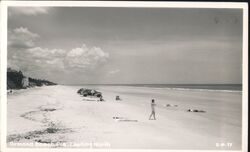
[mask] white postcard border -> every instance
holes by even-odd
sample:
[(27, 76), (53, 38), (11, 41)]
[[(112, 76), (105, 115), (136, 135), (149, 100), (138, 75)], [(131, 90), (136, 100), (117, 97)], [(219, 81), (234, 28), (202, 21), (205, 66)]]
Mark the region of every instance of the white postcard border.
[[(0, 78), (1, 86), (1, 97), (0, 95), (1, 103), (1, 144), (0, 146), (2, 151), (7, 151), (11, 152), (20, 151), (33, 151), (31, 152), (46, 151), (60, 152), (69, 151), (99, 151), (119, 151), (124, 152), (129, 150), (127, 149), (96, 149), (58, 148), (54, 148), (50, 149), (46, 148), (38, 149), (40, 148), (7, 148), (6, 145), (7, 119), (6, 115), (7, 113), (7, 94), (6, 87), (7, 48), (7, 18), (8, 20), (7, 11), (7, 6), (17, 6), (22, 7), (27, 6), (56, 7), (64, 6), (77, 7), (137, 7), (160, 8), (218, 8), (239, 9), (243, 9), (243, 60), (242, 76), (243, 78), (243, 93), (242, 102), (243, 100), (242, 109), (243, 113), (242, 120), (242, 151), (247, 151), (248, 145), (248, 86), (248, 7), (247, 3), (231, 2), (150, 2), (112, 1), (2, 1), (1, 3), (1, 42), (1, 50), (0, 54), (1, 58), (1, 65), (0, 69), (1, 73), (1, 80)], [(171, 151), (175, 152), (184, 151), (201, 151), (199, 150), (164, 150), (148, 149), (134, 150), (132, 151)], [(218, 151), (216, 150), (202, 150), (205, 151)], [(222, 152), (224, 151), (218, 150)]]

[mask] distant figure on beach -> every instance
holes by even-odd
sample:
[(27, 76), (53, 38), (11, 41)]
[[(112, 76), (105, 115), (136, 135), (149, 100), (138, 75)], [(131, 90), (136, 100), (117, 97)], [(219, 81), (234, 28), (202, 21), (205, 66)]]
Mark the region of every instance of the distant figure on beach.
[(116, 101), (119, 100), (120, 100), (122, 99), (118, 96), (116, 96)]
[(104, 101), (103, 96), (102, 98), (102, 94), (100, 97), (100, 101)]
[(151, 113), (149, 119), (150, 120), (152, 120), (151, 118), (153, 115), (153, 120), (155, 120), (156, 120), (155, 113), (155, 107), (156, 105), (154, 99), (152, 99), (151, 104)]

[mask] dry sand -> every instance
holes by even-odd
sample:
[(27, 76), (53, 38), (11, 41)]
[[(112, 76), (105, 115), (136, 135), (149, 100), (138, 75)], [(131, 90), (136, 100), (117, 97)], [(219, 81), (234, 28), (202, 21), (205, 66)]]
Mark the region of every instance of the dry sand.
[[(105, 102), (87, 101), (83, 101), (81, 96), (76, 93), (78, 89), (84, 86), (59, 86), (49, 86), (18, 91), (8, 96), (7, 123), (7, 130), (9, 146), (14, 146), (18, 143), (36, 143), (46, 145), (53, 147), (75, 147), (90, 148), (145, 149), (192, 149), (217, 150), (221, 149), (232, 150), (241, 150), (242, 112), (242, 97), (241, 92), (230, 92), (179, 90), (163, 89), (121, 86), (91, 86), (102, 92)], [(156, 120), (149, 120), (150, 110), (150, 102), (153, 97), (156, 102)], [(117, 121), (112, 117), (123, 117), (129, 120), (138, 120), (136, 121)], [(187, 112), (188, 109), (195, 109), (207, 111), (202, 113)], [(121, 96), (122, 101), (115, 101), (115, 95)], [(166, 103), (174, 106), (165, 107)]]

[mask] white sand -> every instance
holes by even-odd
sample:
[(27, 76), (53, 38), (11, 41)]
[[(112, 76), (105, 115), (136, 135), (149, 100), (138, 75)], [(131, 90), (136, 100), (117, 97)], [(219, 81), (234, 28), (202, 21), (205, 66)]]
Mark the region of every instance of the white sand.
[[(8, 96), (8, 111), (7, 120), (8, 136), (9, 142), (21, 143), (26, 142), (35, 142), (42, 143), (46, 142), (59, 143), (79, 143), (84, 148), (90, 148), (88, 143), (102, 144), (104, 145), (95, 145), (95, 148), (106, 148), (161, 149), (229, 149), (237, 150), (241, 149), (241, 107), (242, 105), (241, 100), (242, 96), (240, 92), (191, 91), (183, 90), (183, 91), (164, 89), (140, 88), (133, 87), (105, 86), (93, 87), (103, 93), (103, 97), (106, 101), (105, 102), (83, 101), (81, 96), (75, 92), (83, 86), (58, 86), (39, 87), (20, 91)], [(156, 116), (157, 120), (148, 120), (150, 113), (150, 101), (153, 97), (156, 101)], [(45, 130), (47, 128), (58, 128), (62, 130), (54, 133), (38, 133), (33, 131)], [(131, 120), (137, 120), (137, 122), (123, 121), (117, 121), (112, 117), (124, 117)], [(197, 113), (187, 112), (186, 109), (195, 109), (207, 111), (204, 113)], [(123, 101), (115, 101), (116, 94), (120, 96)], [(177, 105), (177, 107), (165, 107), (166, 104)], [(216, 144), (228, 144), (231, 146), (216, 146)]]

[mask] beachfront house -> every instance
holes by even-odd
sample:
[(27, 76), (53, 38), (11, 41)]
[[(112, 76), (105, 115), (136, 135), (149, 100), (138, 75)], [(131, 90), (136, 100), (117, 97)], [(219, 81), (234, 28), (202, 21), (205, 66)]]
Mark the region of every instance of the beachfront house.
[(23, 88), (27, 88), (29, 85), (29, 78), (24, 76), (22, 79), (22, 86)]

